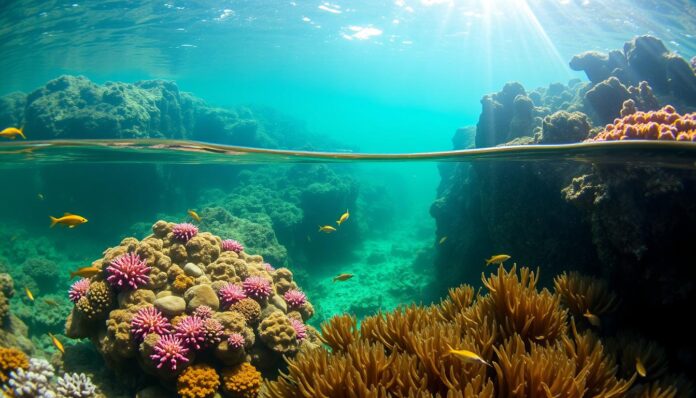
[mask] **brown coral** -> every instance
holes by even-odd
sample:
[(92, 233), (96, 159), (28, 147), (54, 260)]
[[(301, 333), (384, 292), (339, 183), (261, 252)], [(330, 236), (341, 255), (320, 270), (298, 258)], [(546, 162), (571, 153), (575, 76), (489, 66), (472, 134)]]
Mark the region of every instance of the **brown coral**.
[(298, 342), (296, 333), (290, 321), (285, 314), (279, 311), (275, 311), (260, 322), (259, 329), (259, 335), (262, 341), (270, 348), (275, 351), (283, 353), (296, 350), (298, 347)]
[(676, 112), (673, 106), (668, 105), (658, 111), (642, 112), (636, 112), (625, 116), (620, 119), (615, 119), (614, 123), (606, 125), (604, 129), (595, 137), (586, 141), (594, 141), (635, 140), (635, 139), (648, 140), (683, 141), (696, 141), (696, 113), (691, 113), (682, 115)]
[(214, 368), (205, 364), (195, 364), (185, 369), (179, 376), (177, 380), (177, 393), (184, 398), (210, 398), (214, 396), (220, 384), (219, 377)]
[(616, 310), (618, 306), (618, 299), (616, 295), (610, 291), (606, 282), (592, 277), (580, 275), (579, 273), (573, 272), (567, 273), (565, 272), (554, 279), (554, 285), (556, 293), (560, 295), (562, 302), (571, 312), (576, 318), (580, 319), (587, 312), (600, 317), (605, 314), (610, 313)]
[(92, 282), (86, 295), (80, 298), (75, 308), (89, 320), (99, 320), (105, 318), (114, 301), (114, 295), (109, 286), (103, 281), (99, 281), (95, 282)]
[(440, 314), (447, 320), (452, 320), (464, 310), (473, 304), (475, 297), (474, 288), (466, 284), (455, 288), (449, 289), (447, 298), (443, 299), (440, 303)]
[(217, 259), (206, 267), (206, 273), (211, 281), (222, 281), (236, 283), (241, 282), (241, 277), (237, 274), (236, 270), (240, 268), (240, 265), (234, 266), (238, 263), (244, 264), (243, 260), (239, 259), (236, 253), (232, 251), (228, 251), (226, 252), (222, 252)]
[(26, 354), (15, 348), (6, 348), (0, 347), (0, 382), (3, 383), (7, 381), (10, 373), (14, 370), (20, 368), (27, 369), (29, 365), (29, 360)]
[(222, 374), (222, 390), (232, 398), (253, 398), (257, 397), (261, 384), (261, 375), (254, 366), (247, 362), (245, 362), (235, 367), (227, 369), (223, 369)]
[(261, 314), (261, 309), (260, 304), (256, 301), (250, 298), (245, 298), (236, 303), (232, 305), (229, 309), (233, 311), (236, 311), (244, 315), (245, 318), (248, 323), (253, 324), (257, 322)]
[(5, 296), (1, 291), (0, 293), (0, 323), (2, 323), (6, 317), (10, 314), (9, 302)]

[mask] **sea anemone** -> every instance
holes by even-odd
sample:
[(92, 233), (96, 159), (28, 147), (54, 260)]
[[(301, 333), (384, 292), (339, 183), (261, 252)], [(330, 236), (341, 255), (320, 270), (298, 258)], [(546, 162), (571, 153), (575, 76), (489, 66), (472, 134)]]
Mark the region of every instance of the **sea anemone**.
[(247, 297), (242, 287), (239, 285), (232, 283), (228, 283), (218, 290), (218, 294), (222, 302), (223, 306), (229, 306), (238, 302), (243, 299)]
[(228, 337), (227, 341), (229, 346), (230, 347), (234, 349), (241, 349), (245, 344), (245, 339), (243, 335), (239, 333), (233, 333), (228, 336)]
[(283, 297), (288, 305), (292, 308), (299, 308), (303, 306), (306, 302), (306, 296), (302, 291), (295, 289), (291, 289), (285, 293)]
[(197, 350), (201, 350), (201, 344), (206, 342), (206, 336), (203, 321), (202, 319), (194, 315), (195, 316), (186, 316), (176, 325), (174, 335), (177, 337), (190, 348), (194, 348)]
[(289, 318), (290, 322), (292, 326), (295, 331), (297, 338), (298, 341), (304, 340), (307, 336), (307, 329), (306, 325), (302, 322), (294, 318)]
[(204, 305), (200, 305), (193, 311), (193, 315), (198, 317), (204, 320), (210, 318), (211, 318), (214, 313), (214, 312), (211, 307)]
[(235, 240), (229, 239), (227, 239), (222, 241), (221, 245), (223, 251), (233, 251), (238, 254), (242, 251), (244, 250), (244, 249), (243, 245), (239, 242)]
[(146, 262), (133, 252), (129, 252), (112, 260), (106, 270), (108, 275), (107, 280), (111, 285), (120, 289), (136, 289), (140, 286), (145, 285), (149, 280), (149, 275), (150, 267), (147, 266)]
[(218, 320), (213, 318), (203, 320), (203, 327), (205, 343), (210, 346), (214, 345), (218, 343), (222, 340), (223, 331), (224, 327)]
[(161, 336), (168, 334), (171, 330), (171, 326), (168, 320), (162, 314), (159, 310), (152, 306), (147, 306), (139, 310), (131, 320), (131, 332), (136, 339), (141, 340), (148, 334), (154, 333)]
[(154, 362), (159, 362), (157, 366), (158, 369), (166, 364), (170, 370), (175, 370), (180, 366), (189, 361), (189, 360), (186, 356), (189, 351), (184, 345), (182, 341), (179, 337), (172, 335), (166, 335), (161, 337), (153, 348), (155, 353), (151, 354), (150, 357)]
[(86, 294), (89, 288), (90, 284), (90, 280), (86, 278), (82, 278), (71, 285), (71, 286), (68, 292), (68, 297), (73, 303), (77, 303), (78, 300)]
[(187, 242), (198, 233), (198, 228), (194, 225), (190, 223), (181, 223), (175, 225), (172, 230), (172, 234), (176, 240), (186, 243)]
[(262, 277), (256, 276), (249, 276), (243, 283), (243, 289), (245, 294), (249, 297), (259, 300), (268, 298), (272, 292), (272, 287), (270, 282), (266, 279)]

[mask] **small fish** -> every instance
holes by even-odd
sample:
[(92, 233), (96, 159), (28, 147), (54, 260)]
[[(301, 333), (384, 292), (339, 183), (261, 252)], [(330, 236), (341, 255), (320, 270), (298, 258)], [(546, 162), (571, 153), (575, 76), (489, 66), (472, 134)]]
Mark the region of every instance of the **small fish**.
[(449, 352), (445, 355), (454, 355), (463, 360), (468, 361), (478, 362), (486, 365), (491, 366), (489, 363), (477, 354), (471, 351), (463, 349), (459, 350), (455, 350), (450, 346), (448, 346)]
[(193, 210), (189, 209), (187, 212), (189, 216), (197, 222), (199, 222), (201, 221), (201, 217)]
[(65, 352), (64, 348), (62, 344), (53, 334), (49, 332), (48, 334), (51, 338), (54, 345), (63, 355)]
[(352, 274), (346, 273), (342, 273), (344, 274), (340, 274), (334, 277), (332, 281), (334, 282), (339, 281), (345, 281), (355, 276)]
[(27, 296), (32, 302), (34, 301), (34, 297), (31, 291), (25, 285), (25, 292)]
[(45, 298), (44, 297), (43, 302), (51, 306), (58, 307), (59, 307), (59, 303), (52, 299)]
[(647, 375), (647, 371), (644, 365), (639, 357), (636, 357), (636, 362), (635, 366), (636, 368), (636, 372), (642, 377), (646, 377)]
[(38, 195), (37, 193), (37, 197), (38, 199), (43, 201), (44, 199), (44, 195), (42, 193), (39, 193)]
[(25, 135), (23, 133), (23, 128), (20, 128), (10, 127), (0, 131), (0, 137), (3, 137), (8, 138), (12, 140), (16, 139), (17, 135), (24, 139), (26, 139)]
[(66, 212), (62, 217), (58, 218), (50, 216), (51, 222), (50, 228), (55, 226), (56, 224), (60, 224), (68, 226), (69, 228), (73, 228), (78, 225), (89, 221), (84, 217)]
[(447, 236), (443, 236), (439, 241), (438, 244), (441, 245), (446, 241), (448, 237)]
[(601, 326), (601, 322), (600, 318), (596, 315), (589, 312), (589, 310), (586, 310), (586, 311), (583, 315), (588, 321), (592, 326), (599, 327)]
[(70, 272), (70, 279), (72, 279), (76, 276), (84, 277), (85, 278), (89, 278), (97, 274), (101, 271), (100, 269), (94, 266), (90, 266), (86, 267), (83, 267), (73, 272)]
[(511, 258), (511, 256), (504, 254), (500, 254), (498, 255), (494, 255), (490, 258), (485, 260), (486, 264), (486, 266), (493, 264), (498, 265), (503, 263), (509, 259)]
[(336, 231), (337, 230), (333, 227), (329, 225), (324, 225), (326, 226), (319, 226), (319, 228), (318, 232), (331, 233)]
[(339, 226), (348, 219), (350, 215), (348, 209), (347, 209), (345, 213), (341, 215), (339, 220), (335, 222), (339, 225)]

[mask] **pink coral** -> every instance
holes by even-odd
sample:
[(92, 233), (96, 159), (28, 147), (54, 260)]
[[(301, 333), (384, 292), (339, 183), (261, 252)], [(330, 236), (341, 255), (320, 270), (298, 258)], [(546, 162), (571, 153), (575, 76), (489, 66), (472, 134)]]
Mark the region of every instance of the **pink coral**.
[(214, 312), (211, 307), (204, 305), (200, 305), (194, 310), (193, 315), (198, 317), (204, 320), (210, 318), (211, 318), (214, 313)]
[(218, 343), (222, 340), (223, 330), (223, 325), (217, 320), (213, 318), (208, 319), (204, 320), (203, 327), (205, 340), (206, 344), (210, 345), (214, 345)]
[(198, 229), (195, 225), (188, 223), (180, 223), (182, 224), (177, 224), (173, 227), (172, 232), (173, 235), (176, 240), (186, 243), (187, 242), (198, 233)]
[(245, 339), (243, 335), (239, 333), (233, 333), (228, 336), (228, 337), (227, 341), (229, 346), (234, 349), (241, 349), (245, 344)]
[(306, 325), (302, 322), (294, 318), (289, 318), (292, 326), (295, 331), (297, 338), (297, 340), (304, 340), (307, 336), (307, 329)]
[(190, 348), (201, 349), (201, 344), (205, 342), (206, 339), (204, 325), (202, 319), (194, 315), (195, 316), (186, 316), (176, 325), (174, 335), (179, 338)]
[(263, 263), (263, 265), (266, 271), (271, 272), (275, 271), (275, 269), (271, 264), (267, 263)]
[(306, 295), (300, 291), (295, 289), (291, 289), (284, 294), (284, 298), (287, 304), (292, 308), (299, 308), (303, 306), (306, 302)]
[(219, 290), (218, 294), (222, 303), (226, 307), (232, 305), (247, 297), (244, 291), (241, 286), (233, 283), (228, 283)]
[(154, 333), (161, 336), (168, 334), (171, 330), (171, 326), (168, 320), (162, 314), (159, 310), (152, 306), (147, 306), (139, 310), (131, 320), (131, 332), (137, 340), (141, 340), (148, 334)]
[(129, 252), (114, 259), (106, 269), (108, 275), (107, 280), (112, 286), (121, 289), (136, 289), (140, 286), (145, 285), (149, 280), (149, 275), (150, 267), (147, 266), (146, 262), (133, 252)]
[(183, 344), (182, 340), (180, 338), (173, 335), (166, 335), (161, 337), (154, 347), (154, 353), (149, 356), (153, 361), (160, 362), (157, 366), (158, 369), (166, 364), (172, 370), (176, 370), (178, 366), (182, 365), (190, 360), (186, 357), (189, 351)]
[(256, 276), (249, 276), (243, 283), (243, 289), (245, 294), (249, 297), (257, 299), (266, 299), (271, 295), (272, 291), (272, 287), (270, 281), (262, 277)]
[(613, 124), (609, 124), (595, 137), (586, 141), (639, 140), (696, 141), (696, 113), (680, 115), (672, 106), (668, 105), (658, 111), (640, 112), (629, 114), (620, 119), (615, 119)]
[(83, 297), (87, 292), (89, 288), (90, 284), (90, 279), (83, 278), (73, 283), (69, 290), (68, 294), (69, 300), (76, 304), (82, 296)]
[(242, 251), (244, 250), (244, 249), (243, 245), (239, 242), (235, 240), (229, 239), (225, 239), (227, 240), (223, 240), (221, 245), (223, 251), (233, 251), (238, 254)]

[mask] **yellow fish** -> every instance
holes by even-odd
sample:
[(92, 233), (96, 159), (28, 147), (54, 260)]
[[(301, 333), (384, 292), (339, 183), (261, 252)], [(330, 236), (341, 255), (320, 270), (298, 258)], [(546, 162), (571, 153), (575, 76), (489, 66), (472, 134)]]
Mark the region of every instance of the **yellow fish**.
[(37, 197), (38, 199), (43, 201), (44, 199), (44, 195), (42, 193), (39, 193), (38, 195), (37, 193)]
[(445, 236), (441, 238), (438, 243), (440, 244), (438, 245), (442, 245), (447, 239), (447, 236)]
[(70, 279), (72, 279), (76, 276), (85, 277), (85, 278), (89, 278), (97, 274), (101, 271), (100, 269), (94, 266), (90, 266), (86, 267), (83, 267), (73, 272), (70, 272)]
[(23, 133), (23, 128), (18, 129), (14, 127), (10, 127), (0, 131), (0, 137), (4, 137), (13, 140), (18, 136), (19, 136), (24, 139), (26, 139), (25, 135)]
[(485, 260), (487, 266), (488, 265), (494, 264), (498, 265), (503, 263), (509, 259), (511, 258), (511, 256), (504, 254), (500, 254), (498, 255), (494, 255), (490, 258)]
[(81, 216), (72, 214), (66, 212), (62, 217), (58, 218), (51, 216), (50, 215), (51, 223), (50, 227), (54, 227), (56, 224), (60, 224), (68, 226), (69, 228), (73, 228), (78, 225), (88, 222), (88, 220)]
[(334, 282), (339, 281), (345, 281), (355, 276), (352, 274), (346, 273), (342, 273), (344, 274), (340, 274), (334, 277), (332, 281)]
[(201, 217), (193, 210), (190, 210), (190, 208), (187, 212), (189, 216), (195, 220), (196, 222), (200, 222), (201, 221)]
[(34, 301), (34, 297), (31, 291), (25, 285), (25, 292), (27, 296), (32, 302)]
[(48, 333), (51, 338), (54, 345), (62, 354), (66, 353), (62, 344), (51, 332)]
[(55, 300), (46, 298), (42, 300), (48, 305), (57, 307), (60, 305)]
[(336, 231), (337, 230), (333, 227), (329, 225), (324, 225), (326, 226), (319, 226), (319, 228), (318, 232), (331, 233)]
[(638, 357), (636, 357), (636, 361), (635, 368), (636, 366), (636, 371), (641, 377), (645, 377), (647, 376), (647, 372), (645, 367), (640, 358)]
[(583, 315), (588, 321), (592, 326), (599, 327), (601, 326), (601, 322), (600, 318), (596, 315), (589, 312), (589, 310), (586, 310), (586, 311)]
[(489, 363), (477, 354), (471, 351), (463, 349), (461, 350), (456, 350), (449, 346), (448, 345), (449, 350), (446, 355), (454, 355), (463, 360), (467, 361), (478, 362), (486, 365), (491, 366)]
[(345, 213), (341, 215), (339, 220), (335, 222), (339, 225), (339, 226), (348, 219), (350, 215), (348, 209), (347, 209)]

